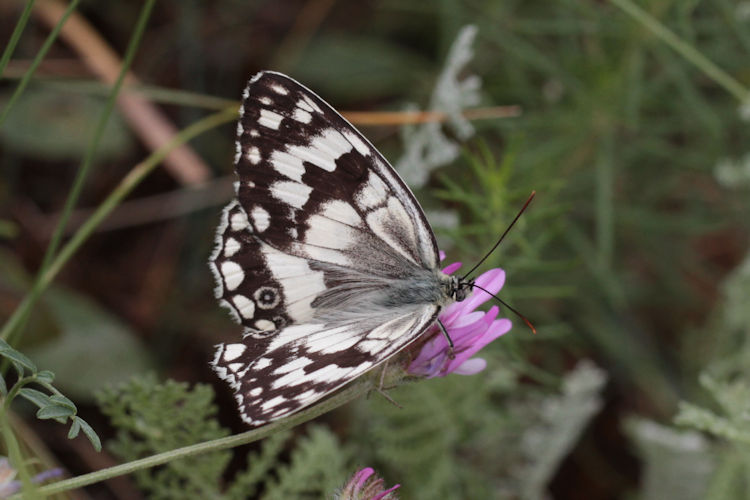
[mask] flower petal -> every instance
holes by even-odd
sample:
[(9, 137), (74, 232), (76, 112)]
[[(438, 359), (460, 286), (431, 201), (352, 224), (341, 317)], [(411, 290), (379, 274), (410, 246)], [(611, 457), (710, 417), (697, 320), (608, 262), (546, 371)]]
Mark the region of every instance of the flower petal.
[(496, 330), (500, 332), (500, 335), (503, 335), (509, 331), (512, 327), (512, 321), (506, 318), (502, 318), (494, 321), (490, 328), (493, 330)]
[[(484, 288), (491, 293), (496, 294), (501, 290), (505, 280), (505, 272), (501, 269), (493, 269), (484, 273), (477, 278), (476, 284)], [(465, 307), (468, 309), (473, 310), (480, 305), (492, 298), (491, 296), (479, 289), (474, 289), (474, 293), (464, 301)]]
[(456, 368), (452, 373), (462, 375), (473, 375), (482, 371), (486, 368), (487, 363), (485, 359), (481, 358), (471, 358), (466, 361)]
[(507, 325), (511, 322), (506, 319), (494, 321), (479, 338), (475, 338), (470, 347), (457, 353), (454, 359), (450, 361), (445, 369), (445, 373), (451, 373), (459, 366), (488, 344), (505, 333), (511, 328)]
[(397, 484), (387, 490), (384, 491), (372, 498), (371, 500), (381, 500), (394, 491), (399, 488), (400, 488), (400, 484)]
[(446, 327), (450, 333), (452, 329), (458, 329), (472, 324), (483, 319), (486, 314), (484, 311), (475, 311), (465, 314), (456, 318), (455, 321), (450, 324), (443, 323)]
[(370, 467), (365, 467), (367, 468), (362, 469), (356, 473), (353, 479), (355, 483), (355, 488), (354, 493), (357, 494), (368, 479), (368, 478), (374, 474), (374, 470)]
[[(455, 349), (458, 351), (462, 350), (472, 345), (477, 337), (481, 336), (490, 326), (497, 316), (499, 312), (498, 306), (493, 306), (490, 310), (485, 313), (481, 311), (476, 311), (463, 317), (459, 317), (454, 323), (452, 327), (448, 328), (448, 332), (454, 344)], [(477, 319), (466, 325), (460, 326), (462, 318), (470, 316)]]
[[(463, 322), (461, 317), (452, 325), (446, 325), (447, 330), (456, 350), (461, 350), (467, 348), (472, 344), (473, 338), (481, 336), (486, 330), (495, 318), (497, 314), (497, 307), (495, 310), (487, 313), (483, 313), (479, 311), (471, 314), (471, 317), (467, 324), (460, 326), (455, 325)], [(423, 364), (449, 348), (449, 343), (436, 324), (430, 328), (427, 335), (432, 337), (422, 348), (416, 359), (412, 362), (412, 366)]]
[(443, 273), (448, 275), (452, 274), (462, 266), (462, 262), (455, 262), (451, 264), (442, 269)]
[(427, 366), (433, 358), (439, 355), (443, 348), (438, 346), (434, 338), (433, 338), (422, 346), (416, 358), (413, 359), (408, 368), (408, 372), (411, 373), (421, 375), (426, 375)]
[[(457, 318), (452, 326), (445, 325), (454, 344), (454, 360), (449, 357), (449, 344), (438, 328), (434, 326), (431, 333), (432, 337), (422, 348), (416, 357), (408, 367), (410, 373), (431, 378), (438, 376), (446, 376), (467, 360), (488, 343), (506, 332), (510, 329), (510, 321), (506, 319), (496, 320), (499, 310), (498, 306), (494, 306), (485, 313), (478, 311)], [(465, 322), (470, 323), (463, 326), (455, 326)], [(470, 321), (464, 321), (465, 317), (470, 317)]]

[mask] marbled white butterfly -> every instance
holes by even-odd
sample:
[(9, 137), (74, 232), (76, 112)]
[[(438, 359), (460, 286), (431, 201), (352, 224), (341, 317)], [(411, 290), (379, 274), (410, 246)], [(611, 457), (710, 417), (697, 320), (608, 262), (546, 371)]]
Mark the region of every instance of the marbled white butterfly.
[(414, 195), (390, 165), (362, 134), (317, 95), (285, 75), (263, 71), (252, 78), (244, 91), (237, 131), (235, 164), (237, 175), (236, 199), (224, 208), (210, 265), (217, 283), (216, 297), (246, 329), (241, 343), (219, 344), (212, 365), (217, 374), (234, 388), (242, 419), (254, 426), (291, 414), (311, 404), (382, 363), (415, 341), (436, 319), (441, 308), (470, 294), (471, 282), (441, 273), (436, 239)]

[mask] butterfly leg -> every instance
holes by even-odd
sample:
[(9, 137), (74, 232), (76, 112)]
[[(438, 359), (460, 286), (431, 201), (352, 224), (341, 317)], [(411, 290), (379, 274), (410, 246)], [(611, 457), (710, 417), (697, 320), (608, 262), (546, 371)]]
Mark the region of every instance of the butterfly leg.
[(398, 403), (383, 390), (379, 388), (375, 389), (388, 401), (395, 406), (400, 409), (403, 409), (403, 406)]
[(380, 377), (379, 379), (378, 390), (382, 392), (384, 388), (385, 379), (385, 375), (386, 375), (389, 362), (390, 361), (386, 360), (381, 371)]
[[(394, 386), (386, 388), (385, 386), (385, 378), (387, 371), (388, 365), (388, 361), (386, 361), (383, 366), (381, 372), (378, 385), (373, 389), (384, 397), (388, 401), (399, 409), (403, 409), (403, 406), (398, 403), (386, 392), (387, 390), (396, 387)], [(369, 399), (369, 392), (368, 397)]]
[[(378, 385), (373, 389), (382, 394), (383, 394), (384, 390), (385, 377), (387, 372), (388, 362), (387, 360), (383, 365), (381, 369)], [(366, 398), (369, 399), (372, 389), (367, 394)]]
[(454, 344), (452, 340), (445, 327), (438, 317), (437, 321), (442, 333), (446, 339), (449, 345), (448, 355), (450, 359), (455, 359), (454, 348)]

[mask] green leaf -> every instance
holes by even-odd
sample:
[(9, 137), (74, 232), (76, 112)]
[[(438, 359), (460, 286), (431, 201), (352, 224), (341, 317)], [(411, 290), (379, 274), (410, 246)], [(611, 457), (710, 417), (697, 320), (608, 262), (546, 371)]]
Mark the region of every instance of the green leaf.
[(53, 404), (39, 409), (36, 414), (37, 418), (42, 419), (64, 419), (71, 416), (76, 413), (67, 406), (55, 405)]
[(709, 485), (708, 490), (702, 500), (708, 500), (743, 499), (747, 498), (747, 494), (750, 478), (747, 473), (747, 465), (740, 449), (730, 449), (723, 453), (721, 462), (712, 476)]
[(587, 360), (582, 360), (563, 380), (561, 395), (548, 396), (540, 403), (542, 420), (539, 424), (527, 427), (522, 438), (523, 448), (527, 465), (518, 469), (519, 478), (523, 484), (522, 498), (537, 499), (544, 498), (547, 486), (565, 458), (572, 450), (589, 422), (600, 410), (603, 404), (601, 394), (606, 381), (606, 373)]
[[(101, 411), (108, 416), (117, 430), (116, 438), (108, 444), (108, 449), (123, 461), (130, 461), (150, 455), (228, 435), (229, 431), (219, 426), (215, 416), (218, 408), (211, 402), (214, 396), (211, 386), (198, 384), (191, 388), (186, 384), (169, 380), (160, 385), (154, 375), (147, 376), (134, 377), (127, 383), (114, 388), (107, 388), (98, 392), (97, 397)], [(184, 458), (170, 462), (161, 468), (137, 471), (132, 476), (149, 498), (161, 499), (176, 498), (219, 498), (221, 478), (232, 454), (224, 450)]]
[(54, 381), (55, 376), (54, 373), (48, 370), (43, 370), (36, 373), (36, 378), (39, 383), (43, 383), (50, 384)]
[(50, 405), (50, 399), (48, 395), (42, 392), (35, 389), (27, 388), (23, 388), (19, 390), (19, 395), (23, 397), (35, 405), (40, 408), (46, 407)]
[[(32, 372), (36, 372), (37, 370), (36, 366), (27, 356), (11, 347), (8, 343), (1, 339), (0, 340), (0, 355), (28, 369)], [(19, 371), (20, 376), (24, 371)]]
[(68, 398), (64, 396), (59, 394), (54, 395), (50, 396), (49, 400), (58, 405), (66, 407), (70, 409), (74, 412), (78, 411), (77, 410), (76, 405)]
[(67, 435), (68, 439), (74, 439), (78, 435), (80, 430), (81, 430), (80, 418), (76, 417), (73, 417), (71, 426)]
[(238, 472), (233, 483), (224, 493), (224, 497), (228, 500), (241, 500), (255, 497), (258, 490), (262, 485), (264, 481), (271, 477), (272, 468), (279, 462), (279, 456), (284, 450), (285, 445), (292, 434), (288, 429), (271, 435), (262, 441), (260, 453), (250, 453), (247, 458), (248, 465), (245, 471)]
[(7, 396), (7, 386), (4, 378), (1, 373), (0, 376), (0, 392), (3, 396)]
[(327, 498), (332, 491), (341, 484), (341, 478), (346, 477), (350, 452), (340, 443), (335, 434), (326, 427), (318, 425), (313, 425), (308, 428), (308, 434), (300, 439), (295, 449), (291, 452), (290, 463), (283, 467), (278, 468), (276, 477), (267, 482), (267, 490), (263, 496), (263, 500), (270, 500), (296, 498)]
[(74, 424), (78, 423), (86, 436), (89, 440), (97, 452), (100, 452), (102, 448), (101, 442), (99, 437), (92, 427), (84, 420), (79, 417), (74, 417)]
[(718, 415), (712, 411), (690, 403), (684, 402), (680, 402), (674, 421), (677, 425), (691, 427), (731, 441), (735, 441), (746, 445), (750, 445), (750, 428), (743, 428), (739, 425), (731, 420), (722, 416)]
[(714, 462), (708, 440), (699, 433), (692, 431), (682, 431), (644, 419), (631, 418), (625, 422), (625, 431), (635, 445), (636, 451), (643, 464), (640, 480), (639, 500), (657, 500), (667, 498), (678, 498), (682, 500), (700, 500), (706, 498), (706, 490), (714, 468)]

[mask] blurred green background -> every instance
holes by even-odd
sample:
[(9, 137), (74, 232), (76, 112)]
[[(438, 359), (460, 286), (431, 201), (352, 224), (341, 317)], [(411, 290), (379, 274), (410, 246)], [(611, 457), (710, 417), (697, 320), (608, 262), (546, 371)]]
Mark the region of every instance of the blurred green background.
[[(750, 384), (748, 218), (750, 214), (750, 99), (750, 2), (685, 0), (549, 1), (466, 0), (337, 2), (333, 0), (236, 1), (161, 0), (151, 14), (130, 68), (144, 86), (133, 94), (178, 130), (239, 98), (248, 78), (261, 69), (281, 70), (313, 89), (340, 111), (440, 110), (452, 116), (445, 125), (370, 124), (359, 127), (405, 176), (428, 213), (450, 261), (476, 262), (505, 228), (533, 189), (538, 195), (516, 228), (482, 269), (504, 267), (508, 278), (501, 296), (533, 321), (539, 332), (535, 337), (514, 316), (515, 328), (482, 352), (490, 366), (479, 375), (426, 381), (401, 387), (390, 394), (406, 408), (400, 411), (373, 396), (320, 418), (344, 475), (331, 474), (342, 485), (358, 464), (375, 467), (388, 484), (402, 483), (402, 498), (750, 498)], [(190, 142), (194, 178), (180, 160), (149, 175), (73, 255), (17, 336), (15, 346), (57, 376), (56, 383), (106, 441), (115, 431), (94, 402), (95, 391), (141, 373), (215, 386), (219, 422), (236, 433), (242, 430), (230, 393), (208, 368), (215, 344), (238, 336), (239, 329), (215, 303), (207, 264), (221, 207), (231, 198), (234, 123), (210, 130)], [(98, 123), (108, 91), (99, 65), (107, 56), (75, 48), (104, 46), (123, 57), (143, 3), (83, 1), (75, 18), (89, 22), (56, 40), (0, 127), (0, 317), (8, 318), (28, 290), (92, 137), (103, 133), (66, 234), (71, 235), (134, 166), (150, 155), (153, 122), (137, 120), (145, 108), (123, 101), (105, 128)], [(73, 475), (104, 467), (123, 455), (95, 454), (84, 440), (67, 441), (63, 426), (35, 420), (28, 407), (17, 406), (23, 436)], [(52, 28), (46, 17), (58, 4), (38, 1), (0, 82), (0, 106), (6, 106)], [(82, 492), (92, 498), (152, 497), (127, 478)], [(8, 42), (26, 4), (13, 1), (0, 4), (0, 41)], [(498, 109), (511, 115), (463, 121), (461, 111)], [(277, 461), (294, 463), (293, 445), (311, 437), (299, 428)], [(241, 448), (221, 477), (231, 479), (252, 447)]]

